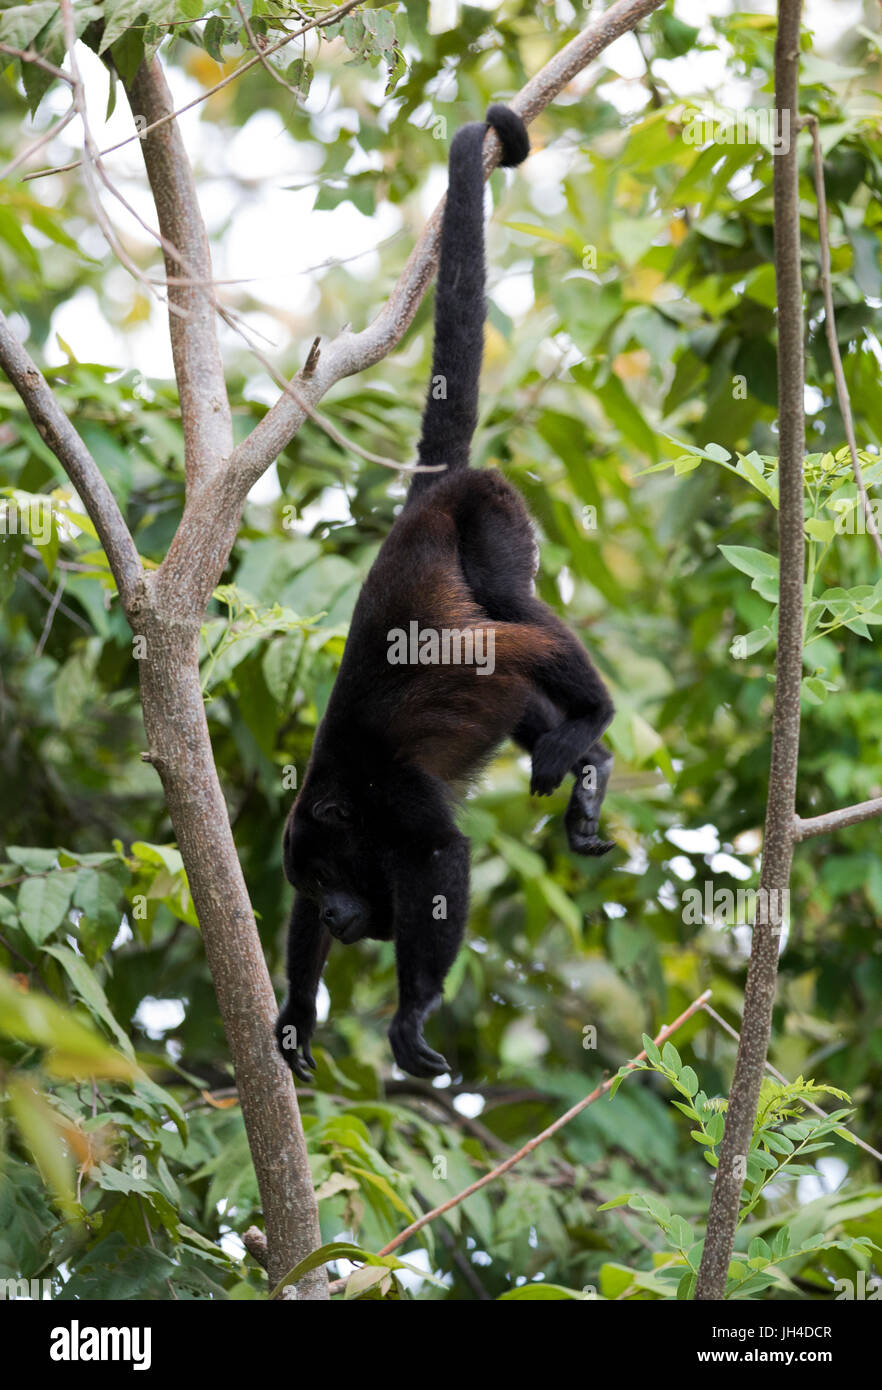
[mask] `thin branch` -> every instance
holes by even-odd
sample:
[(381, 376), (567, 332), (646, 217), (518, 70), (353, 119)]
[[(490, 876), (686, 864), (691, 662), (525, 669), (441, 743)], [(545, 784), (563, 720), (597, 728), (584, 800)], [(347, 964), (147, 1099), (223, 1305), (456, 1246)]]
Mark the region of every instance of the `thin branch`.
[[(704, 1004), (704, 1010), (736, 1043), (740, 1042), (740, 1035), (731, 1025), (708, 1004)], [(855, 1144), (882, 1163), (882, 1153), (874, 1148), (860, 1137), (848, 1126), (844, 1125), (840, 1127), (850, 1135)], [(765, 1067), (766, 1071), (780, 1083), (786, 1086), (791, 1084), (786, 1077), (767, 1060)], [(826, 1112), (819, 1106), (807, 1099), (803, 1099), (800, 1103), (820, 1117), (826, 1118)]]
[[(792, 138), (786, 151), (773, 155), (774, 249), (778, 312), (778, 351), (777, 356), (780, 498), (778, 519), (780, 575), (779, 627), (769, 782), (757, 913), (753, 931), (743, 1011), (743, 1024), (709, 1211), (706, 1237), (695, 1290), (696, 1301), (723, 1300), (741, 1200), (744, 1166), (749, 1149), (767, 1057), (776, 987), (780, 931), (793, 857), (795, 804), (800, 728), (804, 563), (804, 348), (797, 140)], [(779, 0), (775, 56), (775, 106), (780, 121), (786, 112), (791, 132), (797, 130), (800, 35), (802, 0)]]
[(66, 113), (42, 135), (26, 147), (6, 165), (0, 173), (0, 181), (5, 180), (22, 164), (61, 133), (73, 119), (76, 114), (76, 107), (73, 103)]
[[(609, 1090), (616, 1077), (609, 1077), (552, 1123), (513, 1154), (460, 1192), (440, 1205), (425, 1213), (380, 1250), (377, 1255), (385, 1256), (399, 1247), (419, 1230), (501, 1176), (581, 1113)], [(655, 1045), (661, 1045), (704, 1005), (711, 996), (712, 990), (706, 990), (697, 998), (670, 1024), (663, 1027), (654, 1039)], [(343, 1291), (347, 1279), (340, 1279), (329, 1284), (329, 1291), (332, 1295)], [(644, 1049), (625, 1065), (631, 1070), (647, 1056)]]
[[(36, 589), (47, 602), (52, 603), (54, 596), (50, 590), (45, 587), (37, 577), (23, 566), (17, 572), (19, 576)], [(94, 634), (94, 629), (86, 622), (72, 609), (62, 602), (58, 606), (60, 612), (90, 636)], [(26, 554), (30, 549), (30, 547), (24, 547)]]
[[(260, 55), (247, 60), (231, 73), (193, 99), (177, 109), (172, 109), (148, 123), (142, 130), (100, 151), (100, 157), (104, 157), (137, 140), (141, 139), (205, 101), (229, 85), (262, 61)], [(355, 8), (363, 0), (348, 0), (348, 2), (320, 18), (315, 18), (307, 22), (297, 31), (290, 33), (263, 51), (264, 58), (273, 54), (295, 39), (315, 28), (323, 28), (335, 23)], [(30, 180), (44, 177), (57, 173), (67, 172), (81, 166), (82, 160), (76, 160), (64, 165), (38, 170), (26, 177)]]
[[(359, 333), (343, 330), (322, 353), (322, 360), (307, 387), (301, 376), (298, 383), (304, 400), (313, 406), (333, 384), (378, 362), (398, 344), (410, 325), (436, 269), (443, 200), (428, 221), (387, 301), (371, 323)], [(660, 5), (664, 0), (619, 0), (560, 51), (513, 98), (510, 105), (528, 125), (602, 51)], [(237, 476), (235, 493), (242, 498), (289, 443), (307, 417), (302, 405), (286, 393), (266, 414), (247, 439), (236, 448), (230, 465)], [(489, 131), (484, 145), (485, 174), (497, 166), (502, 149), (495, 133)]]
[(0, 43), (0, 52), (14, 59), (37, 66), (49, 73), (55, 78), (73, 87), (73, 78), (62, 69), (54, 65), (33, 49), (22, 50), (5, 43)]
[(814, 817), (806, 818), (795, 817), (794, 821), (793, 836), (795, 841), (799, 842), (815, 836), (832, 832), (870, 819), (882, 814), (882, 797), (872, 799)]
[[(251, 330), (233, 312), (220, 303), (214, 292), (209, 248), (190, 167), (177, 125), (171, 126), (145, 145), (145, 159), (160, 221), (159, 233), (149, 226), (111, 183), (98, 160), (98, 167), (106, 186), (164, 251), (169, 290), (169, 309), (185, 319), (184, 323), (171, 322), (170, 329), (184, 427), (188, 485), (193, 483), (202, 463), (216, 470), (232, 451), (232, 423), (218, 343), (213, 321), (215, 314), (242, 339), (272, 379), (340, 448), (398, 472), (426, 471), (374, 454), (348, 439), (306, 401), (257, 347)], [(172, 101), (157, 59), (149, 73), (142, 67), (130, 87), (129, 98), (133, 108), (139, 101), (153, 111)], [(308, 377), (317, 358), (310, 355), (302, 373)], [(215, 393), (206, 392), (206, 384), (214, 380)], [(183, 277), (170, 274), (175, 266), (184, 272)]]
[(103, 206), (96, 180), (99, 175), (106, 184), (101, 168), (100, 157), (90, 129), (85, 91), (75, 52), (77, 42), (72, 0), (60, 0), (64, 40), (71, 71), (73, 103), (83, 125), (83, 171), (87, 194), (97, 222), (112, 252), (133, 278), (144, 285), (149, 295), (157, 295), (155, 288), (125, 250)]
[(137, 606), (143, 594), (145, 574), (133, 540), (114, 496), (92, 456), (63, 410), (42, 374), (14, 333), (6, 317), (0, 312), (0, 364), (20, 397), (38, 433), (64, 468), (95, 527), (117, 583), (122, 601), (127, 613)]
[(44, 624), (35, 653), (37, 659), (42, 655), (52, 627), (55, 616), (60, 604), (65, 584), (65, 575), (61, 573), (55, 592), (52, 596)]
[(247, 1250), (261, 1267), (266, 1270), (268, 1262), (268, 1250), (266, 1234), (253, 1224), (243, 1233), (242, 1240)]
[(822, 152), (820, 143), (819, 124), (816, 116), (810, 114), (803, 123), (811, 129), (818, 222), (818, 233), (820, 252), (820, 273), (825, 309), (825, 329), (832, 365), (838, 403), (851, 458), (853, 473), (868, 531), (878, 553), (882, 558), (882, 542), (867, 492), (859, 460), (852, 411), (837, 336), (833, 301), (829, 225)]
[[(191, 168), (178, 124), (173, 121), (155, 130), (160, 118), (172, 110), (172, 98), (157, 58), (150, 65), (142, 64), (126, 89), (131, 108), (153, 122), (154, 132), (142, 142), (144, 160), (157, 212), (167, 274), (172, 275), (180, 268), (186, 276), (210, 282), (212, 277), (210, 250)], [(185, 314), (183, 319), (171, 315), (169, 325), (184, 434), (187, 480), (190, 485), (203, 469), (216, 468), (230, 455), (233, 445), (232, 421), (215, 323), (213, 294), (191, 286), (182, 285), (169, 288), (169, 302)]]
[(234, 0), (249, 42), (264, 69), (272, 80), (276, 82), (291, 94), (298, 103), (303, 100), (303, 93), (294, 88), (275, 68), (269, 61), (259, 39), (252, 29), (248, 17), (240, 0)]

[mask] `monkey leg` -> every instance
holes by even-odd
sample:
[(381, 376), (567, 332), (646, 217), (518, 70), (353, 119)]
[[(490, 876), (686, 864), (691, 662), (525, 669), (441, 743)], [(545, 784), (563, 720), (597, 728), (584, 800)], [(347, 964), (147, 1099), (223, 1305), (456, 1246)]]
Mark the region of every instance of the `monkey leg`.
[[(602, 855), (614, 847), (614, 842), (602, 840), (598, 834), (599, 814), (605, 795), (613, 763), (612, 753), (600, 742), (596, 741), (577, 756), (570, 769), (575, 778), (565, 816), (565, 826), (569, 845), (574, 852), (592, 856)], [(548, 697), (537, 691), (533, 695), (511, 737), (532, 755), (540, 741), (564, 722), (561, 711)]]
[(418, 854), (412, 851), (398, 861), (393, 884), (396, 954), (399, 991), (398, 1007), (388, 1033), (395, 1060), (403, 1070), (416, 1077), (431, 1077), (451, 1070), (445, 1058), (427, 1045), (422, 1034), (425, 1021), (441, 1001), (444, 979), (460, 948), (468, 911), (469, 841), (454, 830), (447, 842)]

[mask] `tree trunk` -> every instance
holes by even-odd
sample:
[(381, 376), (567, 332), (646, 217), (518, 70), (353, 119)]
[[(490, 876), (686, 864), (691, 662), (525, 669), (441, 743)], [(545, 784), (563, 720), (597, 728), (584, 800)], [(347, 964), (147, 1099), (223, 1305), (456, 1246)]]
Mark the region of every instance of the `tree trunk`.
[(722, 1300), (735, 1237), (745, 1170), (767, 1057), (776, 987), (779, 942), (792, 865), (800, 723), (804, 563), (804, 357), (797, 144), (799, 51), (802, 0), (780, 0), (775, 51), (775, 103), (780, 123), (785, 112), (789, 121), (789, 147), (774, 156), (774, 252), (778, 304), (779, 522), (780, 597), (772, 744), (759, 890), (746, 987), (740, 1040), (708, 1218), (706, 1237), (695, 1293), (696, 1300)]
[[(199, 625), (165, 617), (149, 606), (138, 617), (138, 631), (147, 646), (140, 660), (141, 691), (150, 758), (159, 774), (202, 932), (206, 953), (233, 1062), (246, 1129), (260, 1190), (268, 1239), (268, 1276), (271, 1287), (322, 1242), (297, 1100), (290, 1073), (276, 1050), (273, 1031), (276, 1003), (229, 822), (228, 813), (214, 763), (199, 678), (198, 655)], [(328, 1299), (327, 1276), (323, 1267), (310, 1273), (299, 1285), (299, 1297), (314, 1300)]]

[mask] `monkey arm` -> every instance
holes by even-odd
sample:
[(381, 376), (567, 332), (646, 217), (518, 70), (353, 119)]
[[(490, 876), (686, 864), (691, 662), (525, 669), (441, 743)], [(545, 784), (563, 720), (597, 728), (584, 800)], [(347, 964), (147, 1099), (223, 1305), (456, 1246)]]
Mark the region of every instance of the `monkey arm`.
[(292, 906), (287, 943), (287, 966), (288, 992), (279, 1014), (276, 1025), (276, 1037), (281, 1054), (292, 1071), (303, 1081), (311, 1080), (308, 1068), (316, 1069), (310, 1048), (310, 1042), (316, 1021), (316, 992), (331, 943), (330, 932), (320, 923), (317, 904), (298, 893)]

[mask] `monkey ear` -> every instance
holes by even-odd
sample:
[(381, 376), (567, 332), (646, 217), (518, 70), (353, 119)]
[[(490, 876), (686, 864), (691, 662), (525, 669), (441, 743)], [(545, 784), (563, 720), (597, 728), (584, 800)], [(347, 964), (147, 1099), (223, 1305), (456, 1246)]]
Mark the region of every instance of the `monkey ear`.
[(339, 826), (347, 825), (351, 819), (351, 813), (349, 807), (343, 802), (334, 800), (328, 796), (317, 801), (312, 808), (312, 816), (321, 823)]

